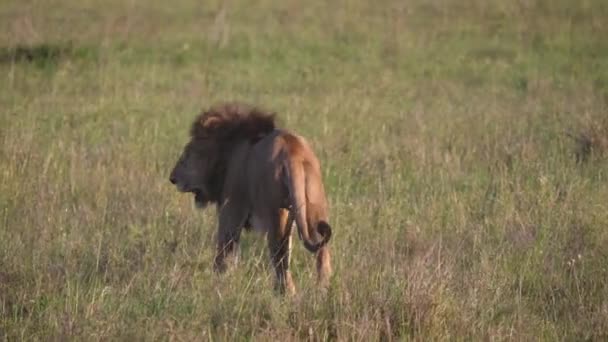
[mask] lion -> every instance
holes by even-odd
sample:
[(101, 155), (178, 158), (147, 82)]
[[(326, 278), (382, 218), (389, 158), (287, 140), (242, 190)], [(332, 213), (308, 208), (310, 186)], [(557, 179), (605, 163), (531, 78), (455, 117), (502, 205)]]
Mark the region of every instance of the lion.
[(328, 219), (328, 206), (319, 161), (309, 144), (304, 138), (292, 132), (275, 127), (275, 115), (251, 106), (235, 103), (224, 103), (213, 106), (199, 115), (191, 125), (190, 138), (170, 175), (170, 180), (180, 192), (193, 194), (196, 206), (203, 209), (209, 204), (216, 204), (218, 221), (217, 250), (213, 263), (215, 272), (222, 273), (227, 269), (226, 259), (237, 252), (242, 228), (251, 228), (266, 233), (272, 264), (276, 275), (275, 288), (282, 293), (295, 293), (295, 288), (289, 269), (292, 227), (295, 220), (300, 239), (308, 251), (316, 254), (317, 280), (322, 287), (327, 286), (331, 274), (330, 255), (328, 243), (332, 234)]

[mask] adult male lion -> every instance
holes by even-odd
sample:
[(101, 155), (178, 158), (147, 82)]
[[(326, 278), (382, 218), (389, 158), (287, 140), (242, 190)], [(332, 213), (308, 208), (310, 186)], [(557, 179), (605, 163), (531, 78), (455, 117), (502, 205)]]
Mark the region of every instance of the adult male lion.
[(219, 223), (217, 241), (217, 252), (214, 262), (214, 269), (222, 273), (226, 268), (226, 258), (236, 251), (242, 228), (249, 227), (266, 232), (272, 261), (276, 274), (276, 286), (278, 290), (293, 293), (295, 289), (289, 270), (289, 263), (291, 243), (291, 229), (294, 219), (301, 239), (307, 249), (317, 255), (318, 282), (326, 286), (331, 272), (329, 248), (327, 244), (331, 236), (331, 229), (328, 223), (328, 208), (318, 160), (306, 140), (298, 135), (275, 127), (274, 116), (255, 108), (237, 104), (220, 104), (212, 107), (198, 116), (192, 125), (190, 132), (191, 138), (170, 175), (170, 180), (179, 191), (193, 193), (196, 205), (203, 208), (210, 202), (217, 205)]

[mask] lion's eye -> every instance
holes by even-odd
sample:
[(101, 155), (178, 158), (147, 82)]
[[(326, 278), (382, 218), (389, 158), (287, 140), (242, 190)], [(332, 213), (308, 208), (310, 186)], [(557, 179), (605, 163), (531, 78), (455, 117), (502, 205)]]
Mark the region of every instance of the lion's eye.
[(193, 158), (194, 154), (192, 151), (188, 151), (185, 156), (185, 161), (187, 162), (191, 160)]
[(191, 153), (190, 149), (186, 149), (183, 153), (180, 162), (183, 163), (187, 163), (190, 158), (191, 158), (192, 152)]
[(190, 144), (188, 144), (185, 149), (183, 155), (185, 160), (186, 159), (191, 158), (193, 155), (195, 151), (194, 152), (194, 147)]

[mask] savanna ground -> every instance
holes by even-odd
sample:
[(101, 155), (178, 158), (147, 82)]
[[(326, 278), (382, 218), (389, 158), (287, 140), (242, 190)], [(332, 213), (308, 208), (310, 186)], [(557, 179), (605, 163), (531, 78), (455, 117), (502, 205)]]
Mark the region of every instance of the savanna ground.
[[(2, 1), (0, 9), (0, 337), (6, 340), (33, 339), (257, 339), (422, 340), (602, 340), (608, 335), (608, 2), (567, 0), (309, 1), (206, 2), (192, 1), (87, 1)], [(325, 296), (314, 288), (314, 258), (297, 242), (291, 268), (300, 293), (294, 299), (275, 296), (264, 237), (245, 233), (239, 267), (222, 278), (211, 272), (215, 225), (214, 210), (196, 211), (191, 196), (176, 193), (167, 177), (186, 140), (193, 116), (210, 104), (233, 98), (277, 111), (281, 124), (310, 138), (321, 160), (332, 211), (334, 278)]]

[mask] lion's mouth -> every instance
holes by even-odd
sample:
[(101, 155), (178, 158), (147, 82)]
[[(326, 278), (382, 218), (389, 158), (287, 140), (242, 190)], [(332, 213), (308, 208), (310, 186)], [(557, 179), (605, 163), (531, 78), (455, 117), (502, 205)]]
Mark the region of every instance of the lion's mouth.
[(192, 188), (191, 190), (187, 185), (177, 182), (174, 182), (175, 185), (177, 190), (180, 192), (184, 193), (193, 192)]
[(209, 202), (209, 200), (205, 193), (202, 189), (194, 189), (191, 191), (194, 195), (194, 198), (196, 206), (201, 209), (206, 207)]
[(210, 202), (209, 197), (206, 192), (202, 189), (198, 188), (194, 188), (184, 185), (178, 183), (176, 186), (178, 190), (179, 191), (183, 193), (192, 193), (194, 196), (195, 205), (199, 208), (205, 208), (209, 202)]

